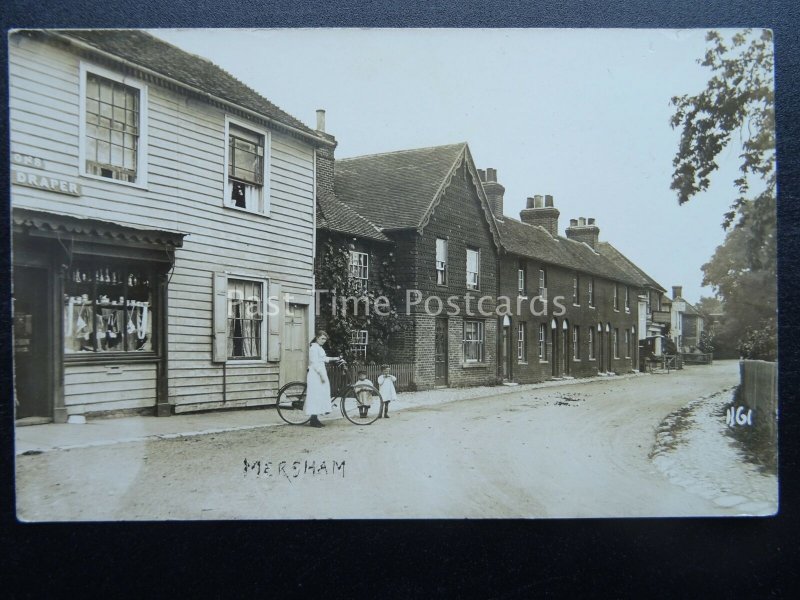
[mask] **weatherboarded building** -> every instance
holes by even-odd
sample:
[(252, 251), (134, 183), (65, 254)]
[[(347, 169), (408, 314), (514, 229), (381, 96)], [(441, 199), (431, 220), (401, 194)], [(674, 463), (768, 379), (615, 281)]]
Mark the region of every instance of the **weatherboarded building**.
[(213, 64), (139, 31), (69, 31), (14, 31), (9, 36), (9, 92), (12, 187), (16, 415), (19, 422), (64, 421), (70, 416), (131, 413), (164, 415), (213, 408), (250, 406), (270, 402), (282, 381), (304, 376), (307, 343), (313, 324), (313, 256), (315, 207), (315, 153), (334, 147), (332, 138), (309, 128)]

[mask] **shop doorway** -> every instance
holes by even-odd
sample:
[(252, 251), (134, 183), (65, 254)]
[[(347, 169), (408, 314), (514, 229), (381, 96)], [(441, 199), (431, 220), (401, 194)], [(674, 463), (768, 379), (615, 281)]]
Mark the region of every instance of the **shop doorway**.
[(289, 303), (285, 314), (282, 350), (281, 354), (280, 385), (290, 381), (305, 381), (307, 364), (308, 346), (307, 305)]
[(557, 321), (554, 319), (551, 323), (551, 357), (552, 359), (551, 370), (552, 377), (559, 377), (559, 359), (560, 357), (558, 349), (558, 341), (559, 335), (557, 325)]
[(23, 267), (14, 267), (13, 319), (15, 386), (15, 417), (17, 421), (39, 422), (43, 420), (51, 420), (53, 415), (52, 393), (52, 373), (51, 354), (54, 337), (52, 334), (48, 308), (48, 290), (50, 290), (48, 272), (45, 268)]

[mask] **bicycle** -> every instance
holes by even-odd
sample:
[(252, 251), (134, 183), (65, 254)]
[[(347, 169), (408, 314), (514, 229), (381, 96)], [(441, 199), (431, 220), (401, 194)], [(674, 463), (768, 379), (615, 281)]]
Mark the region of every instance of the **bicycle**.
[[(369, 425), (375, 422), (383, 412), (383, 401), (378, 389), (371, 385), (343, 382), (331, 399), (333, 409), (337, 402), (342, 415), (351, 423), (357, 425)], [(310, 420), (310, 416), (305, 414), (304, 408), (306, 396), (306, 381), (293, 381), (282, 386), (278, 392), (276, 407), (279, 417), (290, 425), (304, 425)], [(340, 371), (346, 372), (347, 362), (341, 361), (336, 365)]]

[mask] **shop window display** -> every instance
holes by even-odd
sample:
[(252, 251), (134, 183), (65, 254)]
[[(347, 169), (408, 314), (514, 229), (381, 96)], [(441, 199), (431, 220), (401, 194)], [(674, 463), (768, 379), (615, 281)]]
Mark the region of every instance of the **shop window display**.
[(64, 337), (66, 354), (107, 353), (133, 353), (154, 352), (152, 330), (156, 316), (153, 304), (153, 273), (145, 267), (139, 268), (110, 263), (88, 262), (75, 263), (67, 272), (64, 288)]

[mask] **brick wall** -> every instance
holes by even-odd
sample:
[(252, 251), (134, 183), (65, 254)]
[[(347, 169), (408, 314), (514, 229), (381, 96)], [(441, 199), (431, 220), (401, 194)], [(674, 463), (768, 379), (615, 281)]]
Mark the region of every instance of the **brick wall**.
[[(324, 192), (333, 193), (334, 189), (334, 170), (335, 168), (334, 155), (335, 148), (329, 147), (319, 147), (316, 151), (316, 177), (317, 193)], [(331, 135), (323, 134), (332, 141), (336, 141)]]
[[(624, 284), (619, 284), (619, 311), (613, 310), (613, 294), (614, 282), (594, 276), (594, 309), (588, 305), (588, 282), (593, 278), (585, 273), (579, 273), (579, 298), (577, 306), (573, 304), (573, 281), (574, 271), (528, 259), (521, 260), (526, 272), (527, 300), (517, 306), (520, 257), (505, 254), (500, 261), (500, 296), (507, 296), (511, 302), (510, 328), (511, 342), (511, 375), (513, 380), (525, 383), (543, 381), (553, 377), (553, 360), (556, 360), (556, 374), (560, 376), (567, 374), (576, 377), (596, 375), (601, 365), (601, 340), (603, 345), (602, 359), (608, 354), (608, 338), (604, 329), (608, 323), (611, 330), (619, 330), (619, 358), (610, 358), (609, 364), (603, 359), (603, 372), (608, 367), (612, 372), (623, 373), (631, 371), (636, 363), (637, 337), (633, 330), (637, 324), (638, 307), (635, 288), (630, 288), (630, 311), (626, 313), (624, 303)], [(534, 308), (537, 314), (532, 314), (529, 300), (538, 294), (539, 268), (545, 269), (548, 301), (546, 309), (542, 302), (536, 300)], [(527, 363), (517, 361), (517, 337), (519, 323), (523, 323), (527, 342)], [(546, 361), (540, 361), (538, 354), (539, 327), (545, 324)], [(572, 357), (572, 330), (576, 324), (579, 328), (579, 360)], [(591, 326), (596, 350), (594, 360), (589, 359), (588, 330)], [(631, 332), (631, 344), (630, 357), (626, 357), (625, 329)], [(503, 330), (498, 332), (498, 356), (502, 357)], [(567, 354), (564, 349), (563, 324), (568, 323)], [(551, 324), (555, 318), (558, 332), (554, 345)], [(597, 324), (602, 324), (603, 332), (598, 335)]]

